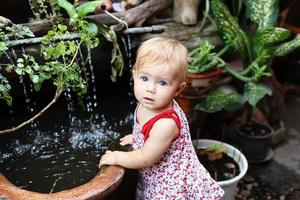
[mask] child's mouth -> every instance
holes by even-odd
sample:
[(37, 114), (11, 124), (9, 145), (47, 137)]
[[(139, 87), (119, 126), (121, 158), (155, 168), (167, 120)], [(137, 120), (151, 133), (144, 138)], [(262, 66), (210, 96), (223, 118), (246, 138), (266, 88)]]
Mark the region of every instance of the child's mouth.
[(145, 97), (143, 98), (147, 101), (149, 101), (153, 102), (155, 100), (147, 97)]

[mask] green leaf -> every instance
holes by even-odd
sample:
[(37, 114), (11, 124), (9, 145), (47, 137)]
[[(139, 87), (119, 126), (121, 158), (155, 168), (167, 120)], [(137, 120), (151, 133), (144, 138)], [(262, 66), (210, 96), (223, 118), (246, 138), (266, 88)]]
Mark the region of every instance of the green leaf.
[(114, 83), (116, 80), (117, 75), (121, 76), (122, 74), (123, 69), (124, 65), (122, 54), (117, 40), (117, 37), (112, 27), (109, 27), (103, 24), (99, 23), (97, 24), (99, 32), (99, 33), (105, 37), (108, 41), (112, 42), (113, 46), (112, 53), (112, 57), (111, 61), (112, 65), (112, 72), (111, 79)]
[(259, 62), (269, 63), (273, 57), (273, 46), (276, 44), (281, 42), (285, 40), (290, 36), (291, 32), (288, 30), (283, 28), (275, 27), (268, 27), (270, 28), (266, 28), (259, 32), (256, 32), (253, 39), (254, 47), (257, 56), (263, 57), (262, 56), (264, 53), (264, 58)]
[(205, 41), (199, 45), (199, 46), (189, 53), (189, 59), (191, 59), (191, 63), (190, 64), (187, 68), (187, 71), (190, 73), (195, 73), (193, 74), (205, 72), (217, 67), (218, 63), (219, 63), (218, 60), (219, 59), (216, 53), (213, 52), (214, 46), (210, 42), (206, 41)]
[(64, 42), (59, 42), (55, 48), (55, 54), (57, 58), (61, 56), (66, 54), (66, 46)]
[(258, 30), (262, 30), (265, 28), (269, 27), (276, 26), (278, 17), (279, 9), (279, 1), (277, 0), (247, 0), (246, 3), (246, 9), (247, 15), (253, 22), (257, 23), (258, 27)]
[(4, 42), (0, 42), (0, 51), (4, 51), (8, 49), (6, 43)]
[(77, 48), (77, 47), (74, 41), (69, 41), (68, 45), (69, 43), (69, 50), (71, 54), (75, 53), (75, 52)]
[(34, 90), (38, 92), (38, 90), (39, 92), (41, 88), (41, 84), (40, 83), (36, 83), (35, 85), (34, 83)]
[(286, 55), (291, 52), (300, 47), (300, 36), (297, 37), (290, 41), (282, 44), (276, 47), (275, 48), (274, 55), (277, 56), (282, 56)]
[(65, 32), (67, 30), (67, 26), (66, 25), (58, 24), (58, 28), (61, 32)]
[(15, 70), (18, 75), (23, 75), (24, 74), (23, 70), (22, 70), (18, 68), (15, 69)]
[(251, 106), (252, 105), (254, 108), (258, 102), (266, 95), (272, 95), (272, 91), (271, 88), (266, 85), (261, 83), (249, 82), (244, 85), (244, 96)]
[(84, 17), (88, 14), (94, 12), (97, 6), (101, 4), (101, 1), (97, 0), (99, 1), (90, 1), (82, 4), (76, 8), (77, 12), (79, 17), (83, 18)]
[(234, 53), (236, 53), (240, 56), (243, 57), (246, 55), (247, 51), (247, 46), (249, 46), (249, 40), (246, 34), (240, 27), (236, 18), (231, 15), (229, 10), (225, 4), (224, 4), (219, 0), (212, 0), (211, 3), (211, 8), (214, 20), (219, 30), (222, 39), (227, 46), (230, 46)]
[(23, 64), (24, 60), (23, 58), (19, 58), (18, 57), (17, 62), (22, 62)]
[(275, 27), (269, 27), (271, 28), (266, 28), (260, 32), (259, 32), (254, 36), (255, 44), (262, 46), (273, 44), (284, 41), (285, 40), (290, 36), (291, 32), (288, 30), (283, 28)]
[(39, 76), (37, 75), (33, 75), (32, 78), (32, 82), (34, 83), (38, 83), (39, 81)]
[(91, 22), (87, 24), (89, 25), (88, 26), (87, 30), (90, 34), (91, 33), (97, 34), (98, 32), (98, 28), (96, 24)]
[(242, 107), (245, 101), (244, 97), (238, 93), (237, 93), (235, 89), (229, 86), (222, 86), (218, 88), (217, 89), (210, 92), (202, 99), (197, 103), (195, 108), (198, 110), (204, 111), (205, 112), (212, 113), (220, 111), (223, 109), (229, 110), (233, 110), (238, 109)]
[(61, 7), (65, 9), (69, 16), (69, 17), (73, 19), (76, 18), (77, 13), (75, 8), (71, 3), (66, 0), (57, 0), (58, 5)]
[(35, 36), (32, 31), (31, 31), (29, 27), (25, 26), (22, 26), (22, 30), (21, 28), (22, 32), (22, 34), (27, 36), (30, 37), (35, 37)]
[(22, 63), (18, 63), (17, 66), (19, 68), (23, 68), (24, 66), (24, 64)]
[(6, 101), (7, 105), (10, 106), (12, 105), (12, 96), (11, 98), (10, 93), (11, 87), (6, 77), (2, 75), (1, 74), (0, 72), (0, 99), (4, 99), (2, 100)]

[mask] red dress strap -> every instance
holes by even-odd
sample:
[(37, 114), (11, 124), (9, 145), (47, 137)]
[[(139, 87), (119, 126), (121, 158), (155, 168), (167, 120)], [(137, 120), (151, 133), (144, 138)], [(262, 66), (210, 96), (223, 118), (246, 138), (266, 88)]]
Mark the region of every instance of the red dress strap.
[(144, 142), (148, 139), (149, 135), (150, 132), (152, 128), (154, 123), (158, 120), (162, 118), (169, 118), (173, 119), (176, 123), (177, 126), (179, 130), (179, 132), (177, 136), (174, 140), (178, 138), (180, 135), (181, 124), (180, 121), (178, 114), (172, 109), (171, 109), (157, 115), (152, 118), (143, 125), (141, 132), (144, 136)]

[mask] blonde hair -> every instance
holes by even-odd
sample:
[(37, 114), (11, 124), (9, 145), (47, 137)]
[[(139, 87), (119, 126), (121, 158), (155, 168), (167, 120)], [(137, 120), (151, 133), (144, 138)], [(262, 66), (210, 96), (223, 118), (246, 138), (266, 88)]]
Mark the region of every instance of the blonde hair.
[(156, 66), (154, 65), (164, 66), (169, 69), (176, 70), (177, 74), (176, 75), (180, 80), (184, 81), (186, 74), (186, 69), (188, 64), (187, 59), (187, 50), (180, 42), (173, 39), (162, 37), (156, 37), (146, 41), (142, 43), (138, 50), (135, 64), (133, 67), (133, 73), (138, 72), (145, 66)]

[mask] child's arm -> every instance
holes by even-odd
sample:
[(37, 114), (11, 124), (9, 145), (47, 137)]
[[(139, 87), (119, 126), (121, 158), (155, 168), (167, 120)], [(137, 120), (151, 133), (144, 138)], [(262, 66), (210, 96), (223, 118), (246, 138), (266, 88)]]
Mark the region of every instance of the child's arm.
[(174, 120), (170, 119), (159, 119), (153, 126), (150, 132), (149, 137), (146, 141), (144, 145), (141, 149), (129, 152), (113, 151), (107, 151), (102, 157), (99, 164), (99, 167), (103, 165), (118, 165), (122, 166), (126, 168), (130, 168), (135, 169), (148, 167), (154, 165), (161, 157), (167, 150), (172, 142), (177, 136), (179, 131), (176, 124)]

